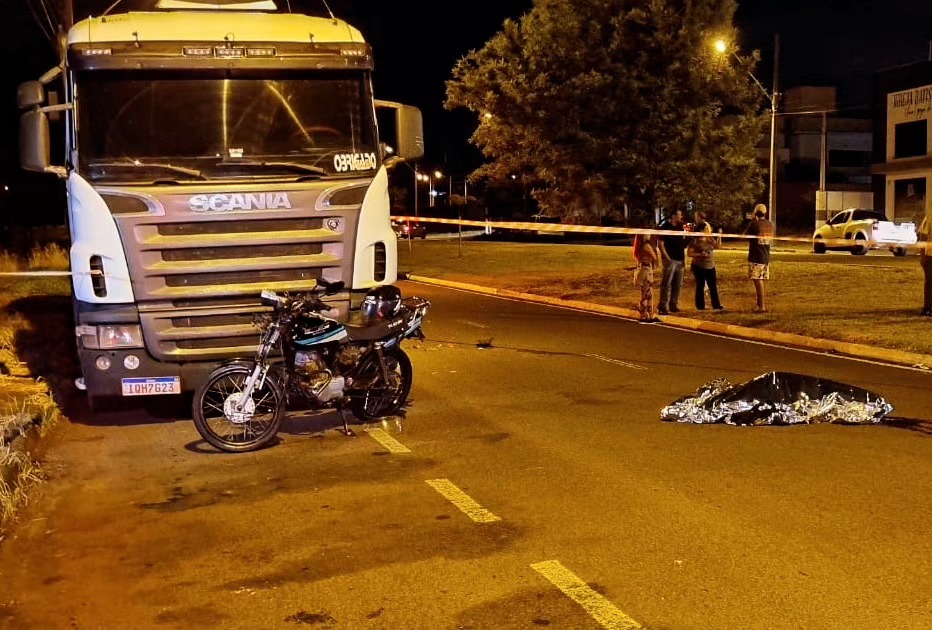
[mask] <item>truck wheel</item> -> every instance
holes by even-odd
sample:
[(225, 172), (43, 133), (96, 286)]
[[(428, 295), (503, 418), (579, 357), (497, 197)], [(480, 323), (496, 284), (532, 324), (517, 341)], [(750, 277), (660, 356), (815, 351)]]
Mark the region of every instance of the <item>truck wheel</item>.
[(867, 244), (867, 240), (864, 234), (858, 232), (855, 236), (856, 244), (852, 248), (851, 253), (854, 255), (867, 255), (869, 248)]
[(826, 244), (822, 238), (816, 238), (813, 243), (813, 253), (818, 254), (824, 254), (826, 251)]
[(894, 256), (899, 257), (903, 257), (906, 255), (907, 251), (905, 247), (897, 247), (892, 249), (892, 252)]

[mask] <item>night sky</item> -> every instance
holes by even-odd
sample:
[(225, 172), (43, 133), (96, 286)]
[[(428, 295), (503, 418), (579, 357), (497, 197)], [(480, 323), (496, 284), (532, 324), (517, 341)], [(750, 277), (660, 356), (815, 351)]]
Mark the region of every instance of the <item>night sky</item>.
[[(780, 85), (838, 85), (840, 106), (852, 115), (867, 116), (872, 75), (876, 70), (928, 59), (932, 34), (932, 1), (928, 0), (747, 0), (740, 4), (737, 18), (742, 50), (759, 49), (763, 58), (756, 75), (768, 88), (772, 80), (773, 33), (781, 33)], [(358, 27), (373, 47), (376, 61), (375, 81), (377, 97), (417, 105), (424, 112), (428, 161), (442, 165), (448, 173), (461, 174), (477, 165), (479, 154), (466, 143), (474, 122), (469, 113), (443, 111), (444, 85), (456, 60), (473, 48), (481, 47), (508, 17), (518, 17), (531, 6), (531, 0), (473, 0), (466, 2), (347, 0), (329, 0), (334, 13)], [(35, 79), (54, 62), (50, 46), (35, 24), (24, 0), (3, 0), (0, 46), (11, 78), (0, 90), (0, 182), (19, 180), (16, 154), (17, 134), (16, 84), (24, 80)], [(112, 0), (75, 0), (76, 18), (91, 11), (98, 15)], [(290, 0), (294, 12), (318, 13), (323, 5), (316, 0)], [(117, 11), (141, 5), (148, 0), (123, 0)]]

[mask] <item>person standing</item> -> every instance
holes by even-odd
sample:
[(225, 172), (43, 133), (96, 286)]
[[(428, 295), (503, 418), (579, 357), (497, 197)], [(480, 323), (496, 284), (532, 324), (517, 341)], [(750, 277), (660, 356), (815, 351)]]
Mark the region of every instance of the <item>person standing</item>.
[(926, 212), (923, 220), (917, 230), (919, 239), (923, 241), (920, 260), (920, 264), (924, 274), (924, 300), (921, 315), (928, 317), (932, 317), (932, 209)]
[(691, 270), (695, 278), (696, 285), (695, 296), (695, 305), (697, 310), (705, 310), (705, 286), (708, 285), (711, 304), (714, 310), (723, 310), (718, 293), (717, 278), (714, 255), (714, 239), (711, 235), (713, 229), (706, 221), (705, 214), (700, 211), (695, 213), (695, 220), (694, 229), (699, 235), (691, 237), (687, 252), (691, 260)]
[(653, 287), (654, 269), (659, 261), (659, 257), (656, 248), (656, 236), (652, 235), (647, 236), (638, 235), (635, 242), (634, 254), (637, 264), (633, 283), (640, 289), (640, 300), (638, 305), (639, 321), (643, 323), (654, 323), (660, 321), (654, 312), (653, 293)]
[(685, 259), (686, 239), (684, 227), (683, 211), (676, 208), (665, 222), (661, 224), (659, 229), (678, 233), (662, 236), (659, 241), (659, 248), (663, 266), (663, 271), (661, 283), (660, 301), (658, 313), (662, 315), (679, 312), (678, 301), (683, 281)]
[(770, 243), (774, 233), (774, 226), (767, 218), (768, 211), (764, 204), (757, 204), (753, 211), (751, 222), (745, 230), (745, 234), (750, 236), (748, 254), (748, 274), (755, 287), (757, 302), (754, 313), (767, 313), (765, 283), (769, 279)]

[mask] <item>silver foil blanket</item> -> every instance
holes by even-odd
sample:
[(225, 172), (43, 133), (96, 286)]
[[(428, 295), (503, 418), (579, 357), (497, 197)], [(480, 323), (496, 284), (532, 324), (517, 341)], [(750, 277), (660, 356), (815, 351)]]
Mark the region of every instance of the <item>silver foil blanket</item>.
[(770, 372), (735, 386), (725, 379), (716, 379), (700, 387), (695, 395), (682, 398), (665, 407), (661, 412), (661, 420), (688, 423), (723, 423), (735, 425), (781, 425), (823, 423), (868, 424), (878, 423), (893, 411), (893, 407), (877, 394), (864, 389), (822, 378), (786, 372)]

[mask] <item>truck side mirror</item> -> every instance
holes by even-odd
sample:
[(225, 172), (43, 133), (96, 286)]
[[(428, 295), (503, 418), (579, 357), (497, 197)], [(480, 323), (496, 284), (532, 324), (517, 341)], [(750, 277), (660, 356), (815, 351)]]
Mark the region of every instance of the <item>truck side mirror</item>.
[(20, 109), (28, 109), (33, 107), (40, 106), (45, 102), (45, 91), (43, 85), (38, 81), (27, 81), (19, 85), (17, 89), (17, 104)]
[(393, 110), (394, 116), (395, 137), (394, 142), (390, 143), (394, 150), (394, 154), (386, 156), (384, 162), (387, 168), (394, 164), (403, 161), (413, 160), (423, 157), (424, 153), (423, 121), (421, 112), (418, 108), (393, 102), (376, 100), (376, 108)]
[(30, 171), (56, 174), (60, 176), (65, 176), (66, 172), (64, 168), (51, 165), (50, 156), (50, 137), (48, 117), (44, 111), (36, 109), (22, 114), (20, 119), (19, 142), (19, 151), (20, 163), (23, 169)]

